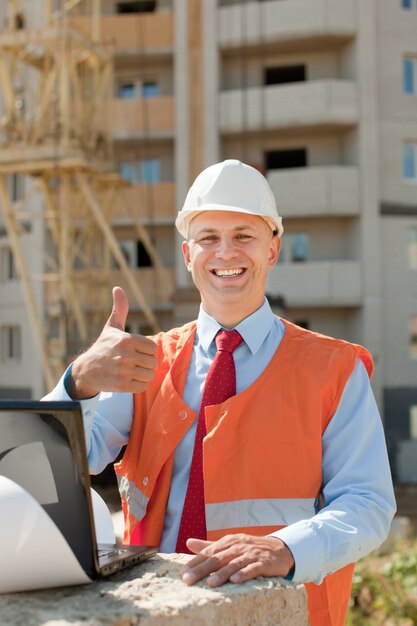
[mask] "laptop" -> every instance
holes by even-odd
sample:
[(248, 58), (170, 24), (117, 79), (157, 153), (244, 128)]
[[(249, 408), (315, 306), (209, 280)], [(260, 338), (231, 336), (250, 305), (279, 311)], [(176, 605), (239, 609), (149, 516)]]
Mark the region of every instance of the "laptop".
[(146, 546), (111, 544), (97, 544), (81, 406), (78, 402), (66, 401), (31, 401), (5, 400), (0, 402), (0, 475), (20, 486), (36, 500), (62, 534), (85, 573), (91, 579), (112, 574), (120, 570), (137, 564), (155, 554), (159, 548)]

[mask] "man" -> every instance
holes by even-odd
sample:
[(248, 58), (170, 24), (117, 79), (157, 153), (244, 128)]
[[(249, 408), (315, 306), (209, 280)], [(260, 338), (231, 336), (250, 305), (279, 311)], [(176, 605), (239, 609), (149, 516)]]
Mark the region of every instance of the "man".
[[(189, 551), (196, 554), (181, 574), (185, 583), (191, 584), (206, 577), (208, 586), (242, 582), (257, 576), (282, 576), (307, 585), (310, 623), (314, 626), (341, 626), (345, 622), (353, 567), (351, 563), (379, 545), (386, 536), (395, 508), (383, 431), (369, 381), (373, 365), (369, 353), (362, 347), (307, 331), (274, 316), (264, 295), (268, 272), (278, 260), (282, 226), (268, 182), (257, 170), (233, 159), (209, 167), (197, 178), (175, 223), (185, 239), (182, 246), (185, 263), (202, 298), (198, 321), (149, 339), (124, 332), (129, 305), (122, 288), (113, 288), (114, 308), (98, 340), (70, 366), (50, 398), (82, 399), (91, 472), (99, 472), (128, 444), (122, 460), (116, 467), (125, 515), (126, 541), (159, 545), (162, 552)], [(225, 348), (225, 339), (234, 341), (233, 347)]]

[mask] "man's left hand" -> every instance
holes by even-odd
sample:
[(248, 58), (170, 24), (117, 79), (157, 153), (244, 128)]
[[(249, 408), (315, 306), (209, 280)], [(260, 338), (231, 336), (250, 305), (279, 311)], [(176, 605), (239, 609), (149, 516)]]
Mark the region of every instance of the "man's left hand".
[(241, 533), (242, 534), (227, 535), (217, 541), (208, 541), (191, 538), (187, 540), (187, 547), (197, 555), (183, 567), (181, 573), (182, 579), (186, 584), (191, 585), (208, 576), (207, 584), (212, 587), (220, 586), (226, 582), (239, 583), (261, 576), (286, 576), (295, 564), (291, 551), (279, 538), (268, 536), (259, 537)]

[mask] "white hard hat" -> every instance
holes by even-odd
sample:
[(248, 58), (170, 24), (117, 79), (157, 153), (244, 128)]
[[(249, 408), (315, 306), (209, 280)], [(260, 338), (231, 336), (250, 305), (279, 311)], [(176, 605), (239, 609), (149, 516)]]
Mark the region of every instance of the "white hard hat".
[(274, 196), (268, 182), (258, 170), (237, 160), (230, 159), (213, 165), (201, 172), (189, 190), (182, 209), (178, 213), (175, 224), (179, 232), (184, 238), (188, 238), (188, 231), (191, 220), (201, 211), (227, 211), (244, 213), (262, 217), (268, 224), (280, 237), (283, 232), (282, 219), (278, 213)]

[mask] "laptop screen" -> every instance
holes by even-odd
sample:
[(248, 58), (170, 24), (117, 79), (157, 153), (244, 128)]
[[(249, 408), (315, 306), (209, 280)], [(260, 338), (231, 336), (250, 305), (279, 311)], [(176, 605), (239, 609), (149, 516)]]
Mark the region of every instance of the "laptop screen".
[(78, 403), (60, 403), (59, 409), (54, 410), (47, 403), (39, 402), (22, 402), (2, 401), (0, 405), (0, 474), (20, 485), (35, 498), (59, 529), (87, 574), (92, 577), (94, 571), (93, 558), (93, 546), (86, 490), (90, 488), (88, 470), (86, 466), (80, 409)]

